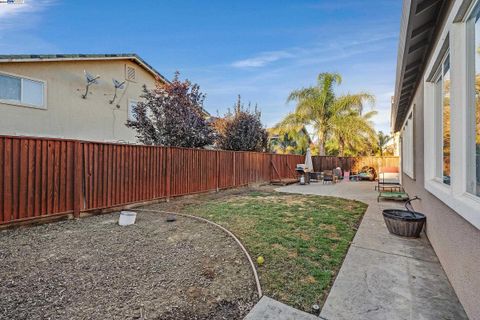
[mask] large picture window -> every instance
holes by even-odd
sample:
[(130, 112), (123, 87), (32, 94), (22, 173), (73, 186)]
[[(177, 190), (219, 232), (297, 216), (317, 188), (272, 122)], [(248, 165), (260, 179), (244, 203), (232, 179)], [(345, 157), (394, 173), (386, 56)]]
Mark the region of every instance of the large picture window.
[(0, 101), (40, 108), (45, 108), (44, 89), (44, 82), (4, 74), (0, 74)]
[(450, 133), (451, 123), (451, 119), (450, 115), (451, 111), (450, 98), (450, 89), (451, 85), (450, 80), (450, 57), (448, 53), (443, 60), (437, 72), (437, 77), (435, 83), (435, 95), (436, 131), (436, 155), (435, 168), (436, 176), (442, 180), (444, 184), (449, 185), (451, 184), (451, 170), (450, 166), (451, 160), (451, 137)]
[(467, 126), (468, 130), (467, 135), (467, 187), (468, 192), (480, 197), (480, 22), (479, 6), (477, 6), (469, 20), (467, 25), (468, 31), (467, 44), (467, 48), (469, 55), (468, 69), (470, 81), (470, 96), (468, 100), (468, 122)]

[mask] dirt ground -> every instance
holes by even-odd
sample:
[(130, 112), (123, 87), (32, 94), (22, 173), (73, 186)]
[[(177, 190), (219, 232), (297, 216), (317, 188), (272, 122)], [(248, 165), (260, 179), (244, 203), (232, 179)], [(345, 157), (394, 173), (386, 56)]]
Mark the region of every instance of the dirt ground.
[(176, 319), (242, 319), (258, 300), (252, 272), (244, 255), (235, 242), (223, 232), (210, 225), (180, 216), (176, 222), (166, 223), (164, 214), (139, 212), (136, 225), (125, 227), (118, 226), (118, 213), (101, 215), (80, 219), (0, 231), (0, 319)]

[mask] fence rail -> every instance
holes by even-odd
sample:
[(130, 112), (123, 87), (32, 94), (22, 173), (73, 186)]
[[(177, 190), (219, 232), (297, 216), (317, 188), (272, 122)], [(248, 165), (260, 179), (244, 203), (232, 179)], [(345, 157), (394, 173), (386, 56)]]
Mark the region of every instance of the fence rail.
[[(0, 136), (0, 224), (4, 224), (58, 215), (73, 214), (77, 217), (80, 213), (127, 205), (134, 203), (229, 188), (243, 186), (248, 184), (295, 177), (295, 164), (304, 162), (304, 157), (299, 155), (285, 155), (251, 152), (240, 152), (149, 146), (130, 145), (44, 138)], [(338, 166), (348, 169), (363, 165), (398, 165), (398, 159), (354, 158), (314, 157), (314, 167), (318, 171)]]

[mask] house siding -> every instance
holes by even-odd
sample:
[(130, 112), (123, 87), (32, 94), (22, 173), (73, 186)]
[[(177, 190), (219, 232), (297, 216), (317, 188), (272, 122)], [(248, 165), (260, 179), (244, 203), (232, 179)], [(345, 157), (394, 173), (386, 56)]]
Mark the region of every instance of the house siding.
[[(37, 136), (115, 142), (136, 143), (135, 131), (126, 127), (128, 104), (129, 99), (139, 101), (143, 84), (152, 89), (155, 84), (155, 78), (151, 73), (128, 59), (120, 60), (85, 60), (0, 63), (0, 72), (23, 76), (45, 81), (47, 85), (46, 104), (47, 110), (19, 106), (0, 102), (0, 134), (4, 135), (25, 136)], [(112, 77), (120, 81), (125, 81), (125, 64), (134, 67), (136, 71), (136, 82), (127, 81), (123, 90), (118, 90), (117, 98), (113, 104), (109, 103), (114, 93)], [(99, 83), (91, 86), (86, 100), (81, 97), (85, 90), (86, 81), (84, 75), (84, 69), (95, 75), (100, 75)]]
[(427, 217), (427, 221), (425, 231), (454, 289), (466, 312), (471, 319), (480, 319), (480, 279), (479, 275), (480, 261), (480, 231), (424, 188), (424, 167), (433, 164), (424, 162), (424, 89), (423, 82), (416, 90), (412, 105), (415, 105), (414, 112), (414, 157), (415, 179), (412, 179), (405, 174), (402, 175), (402, 182), (406, 191), (411, 197), (417, 195), (422, 199), (413, 203), (417, 211), (424, 213)]

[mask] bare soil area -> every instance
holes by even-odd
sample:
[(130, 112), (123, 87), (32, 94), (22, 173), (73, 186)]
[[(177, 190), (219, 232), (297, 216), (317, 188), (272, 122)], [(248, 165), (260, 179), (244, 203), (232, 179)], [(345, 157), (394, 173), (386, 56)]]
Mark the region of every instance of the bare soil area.
[(243, 253), (234, 241), (222, 231), (210, 225), (187, 218), (178, 217), (176, 222), (166, 223), (164, 214), (139, 212), (135, 226), (118, 227), (118, 213), (29, 227), (0, 231), (0, 319), (146, 319), (242, 319), (258, 300), (252, 271)]

